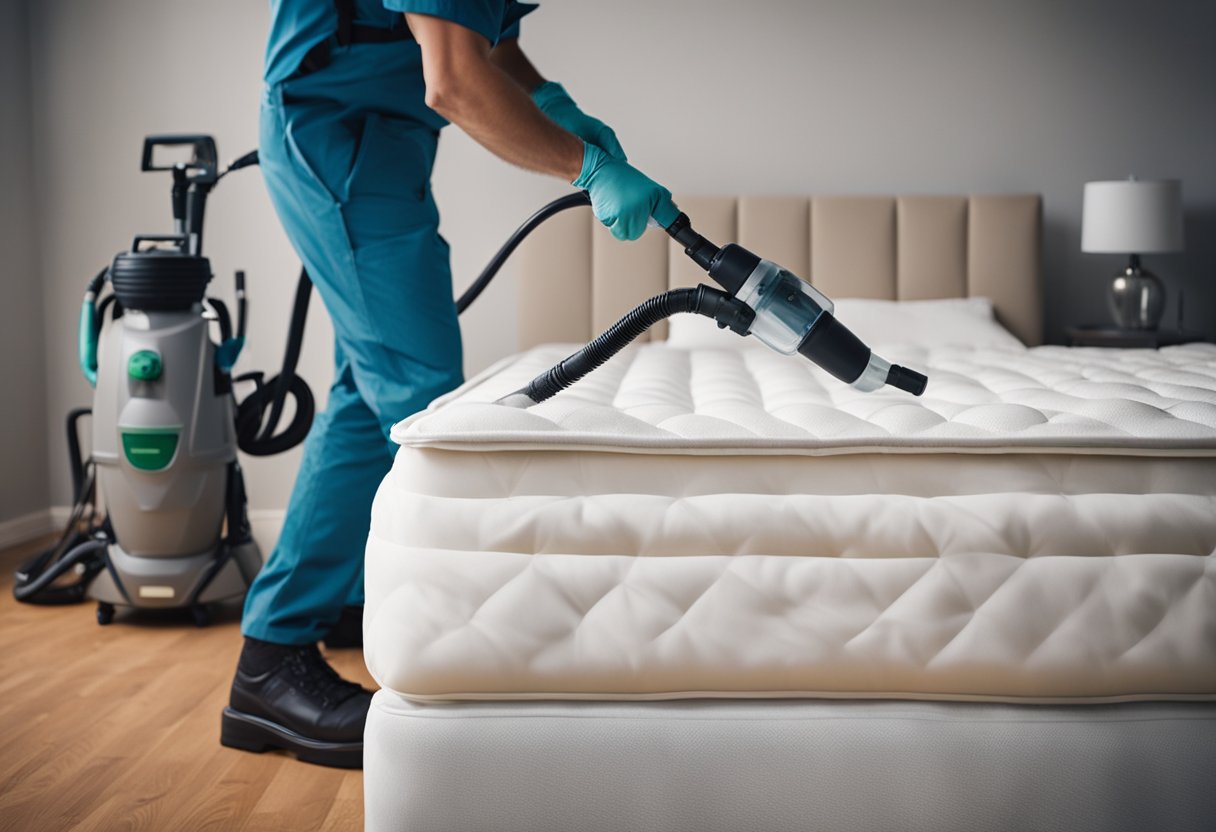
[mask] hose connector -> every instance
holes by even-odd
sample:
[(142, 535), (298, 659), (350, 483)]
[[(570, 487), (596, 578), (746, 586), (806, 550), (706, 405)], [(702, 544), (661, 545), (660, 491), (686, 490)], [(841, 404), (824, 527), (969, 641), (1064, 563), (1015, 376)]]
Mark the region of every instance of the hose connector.
[(665, 230), (673, 239), (683, 247), (686, 254), (704, 270), (708, 272), (712, 263), (719, 252), (719, 247), (692, 229), (690, 218), (681, 212), (672, 223)]

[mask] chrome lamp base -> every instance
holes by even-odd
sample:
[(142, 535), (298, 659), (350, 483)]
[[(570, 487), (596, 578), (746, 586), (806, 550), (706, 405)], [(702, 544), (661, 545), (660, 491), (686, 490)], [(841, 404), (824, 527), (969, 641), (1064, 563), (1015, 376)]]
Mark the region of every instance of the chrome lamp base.
[(1164, 311), (1165, 299), (1165, 289), (1161, 280), (1154, 274), (1141, 268), (1139, 256), (1132, 254), (1129, 259), (1128, 267), (1113, 278), (1109, 299), (1111, 311), (1118, 327), (1131, 330), (1153, 330), (1157, 328)]

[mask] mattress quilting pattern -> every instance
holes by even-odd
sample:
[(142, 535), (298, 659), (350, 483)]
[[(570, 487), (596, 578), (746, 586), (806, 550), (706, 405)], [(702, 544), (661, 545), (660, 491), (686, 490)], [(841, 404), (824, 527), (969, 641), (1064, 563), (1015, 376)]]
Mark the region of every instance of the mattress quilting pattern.
[(883, 355), (929, 374), (925, 396), (916, 399), (889, 387), (867, 395), (837, 381), (799, 356), (783, 356), (767, 350), (684, 350), (648, 343), (621, 354), (563, 394), (526, 410), (499, 407), (493, 401), (519, 388), (570, 352), (571, 346), (549, 345), (506, 359), (424, 411), (394, 426), (393, 439), (402, 445), (484, 450), (490, 447), (576, 447), (618, 451), (662, 449), (672, 452), (735, 453), (739, 451), (785, 453), (852, 451), (866, 447), (888, 452), (933, 448), (1010, 450), (1083, 449), (1130, 453), (1146, 451), (1216, 453), (1216, 345), (1197, 344), (1153, 350), (1118, 350), (1042, 347), (1026, 350), (881, 347)]
[[(367, 552), (366, 658), (380, 685), (411, 699), (773, 697), (795, 696), (1073, 702), (1216, 697), (1216, 348), (1153, 352), (1062, 351), (1033, 373), (1024, 354), (1007, 353), (1005, 371), (995, 356), (958, 351), (926, 357), (937, 390), (916, 416), (905, 413), (906, 395), (852, 398), (833, 382), (764, 361), (761, 354), (677, 350), (654, 344), (611, 362), (577, 387), (526, 413), (484, 403), (520, 385), (564, 350), (544, 348), (499, 366), (394, 432), (403, 446), (376, 497)], [(817, 414), (838, 412), (844, 428), (832, 433)]]

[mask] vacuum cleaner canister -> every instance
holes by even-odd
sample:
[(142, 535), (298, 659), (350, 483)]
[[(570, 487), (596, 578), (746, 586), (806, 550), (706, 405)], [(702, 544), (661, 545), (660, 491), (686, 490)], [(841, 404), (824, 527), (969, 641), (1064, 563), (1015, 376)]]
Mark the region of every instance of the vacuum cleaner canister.
[[(74, 603), (89, 597), (98, 601), (98, 622), (108, 625), (118, 605), (147, 608), (188, 607), (199, 625), (208, 623), (207, 603), (241, 597), (261, 567), (261, 556), (250, 532), (237, 446), (255, 453), (278, 452), (304, 439), (313, 412), (311, 392), (293, 373), (298, 351), (290, 341), (283, 373), (263, 385), (257, 373), (256, 391), (237, 406), (231, 372), (244, 340), (246, 309), (243, 272), (236, 275), (238, 321), (235, 333), (225, 304), (205, 294), (212, 277), (211, 263), (201, 253), (206, 198), (226, 173), (256, 163), (256, 153), (246, 154), (220, 173), (213, 138), (199, 135), (148, 136), (144, 142), (142, 170), (171, 172), (174, 234), (136, 236), (131, 246), (89, 282), (81, 308), (78, 354), (83, 375), (94, 387), (93, 407), (74, 410), (68, 417), (68, 438), (74, 493), (73, 513), (58, 544), (21, 565), (12, 591), (18, 600), (44, 604)], [(79, 418), (92, 414), (92, 454), (87, 460), (80, 454)], [(290, 429), (276, 434), (283, 403), (288, 395), (296, 397), (296, 413)], [(297, 300), (295, 338), (300, 335), (307, 305)], [(168, 148), (174, 161), (158, 163), (158, 152)], [(103, 518), (95, 506), (100, 493), (106, 512)]]
[(124, 313), (108, 326), (99, 344), (97, 385), (93, 411), (93, 461), (114, 537), (107, 550), (111, 568), (99, 573), (88, 593), (101, 602), (147, 607), (194, 606), (241, 596), (261, 564), (256, 546), (250, 540), (225, 557), (222, 530), (228, 505), (229, 470), (238, 458), (231, 384), (214, 372), (216, 353), (201, 306), (211, 271), (207, 258), (177, 249), (143, 249), (139, 238), (130, 252), (118, 255), (110, 269), (111, 284)]

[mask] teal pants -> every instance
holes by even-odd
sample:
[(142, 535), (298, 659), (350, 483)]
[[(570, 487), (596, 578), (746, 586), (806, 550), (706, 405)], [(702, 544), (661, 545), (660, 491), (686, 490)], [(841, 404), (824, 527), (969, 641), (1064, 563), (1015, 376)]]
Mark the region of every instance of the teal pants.
[(289, 239), (308, 270), (332, 320), (335, 336), (335, 373), (326, 408), (317, 417), (309, 434), (279, 541), (247, 594), (242, 625), (245, 635), (283, 645), (317, 642), (337, 619), (344, 604), (362, 604), (364, 552), (374, 491), (390, 468), (395, 447), (387, 437), (392, 425), (462, 382), (460, 332), (453, 302), (448, 247), (438, 232), (438, 213), (428, 185), (439, 134), (434, 114), (421, 109), (422, 81), (415, 51), (363, 45), (336, 50), (333, 65), (317, 73), (266, 88), (261, 109), (260, 164), (273, 203)]

